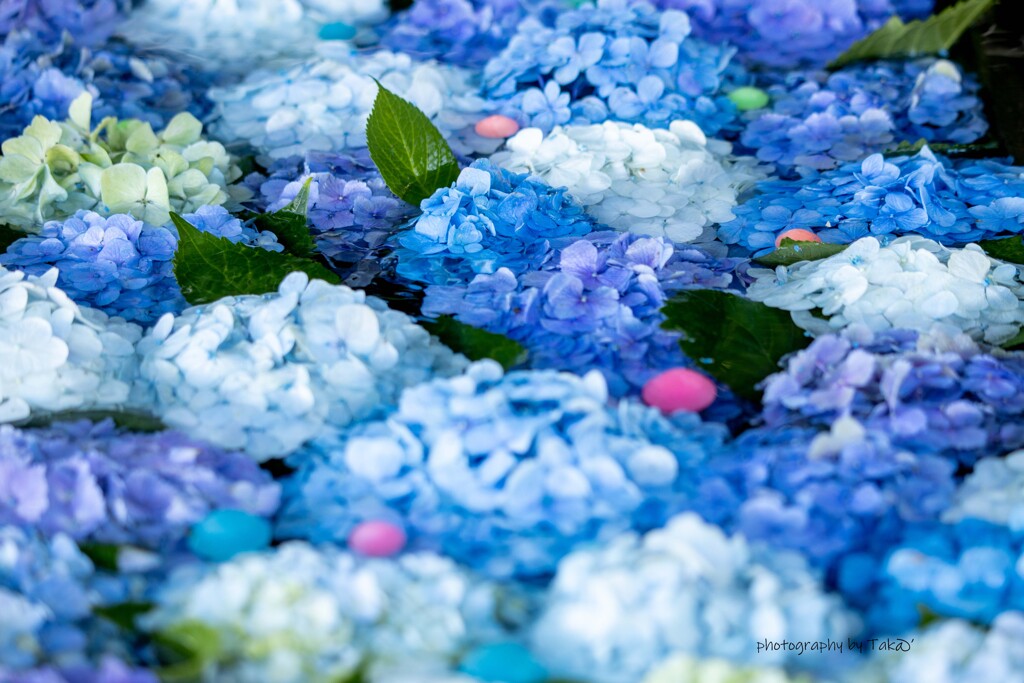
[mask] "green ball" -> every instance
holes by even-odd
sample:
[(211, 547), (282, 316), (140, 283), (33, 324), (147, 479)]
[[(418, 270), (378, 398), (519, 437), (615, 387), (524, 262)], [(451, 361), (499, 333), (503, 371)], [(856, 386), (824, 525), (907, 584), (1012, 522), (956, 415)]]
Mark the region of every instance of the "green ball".
[(746, 111), (763, 108), (768, 104), (770, 100), (769, 96), (765, 91), (755, 87), (749, 86), (745, 86), (736, 89), (728, 94), (729, 99), (736, 105), (739, 110)]

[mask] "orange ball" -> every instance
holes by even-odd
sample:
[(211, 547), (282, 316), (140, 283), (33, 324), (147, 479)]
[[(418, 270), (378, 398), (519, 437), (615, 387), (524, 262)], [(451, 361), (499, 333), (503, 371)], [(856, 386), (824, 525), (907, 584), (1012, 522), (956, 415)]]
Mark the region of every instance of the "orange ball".
[(821, 243), (822, 239), (817, 234), (805, 229), (792, 229), (782, 232), (777, 238), (775, 242), (776, 248), (780, 247), (784, 239), (790, 239), (795, 241), (799, 241)]

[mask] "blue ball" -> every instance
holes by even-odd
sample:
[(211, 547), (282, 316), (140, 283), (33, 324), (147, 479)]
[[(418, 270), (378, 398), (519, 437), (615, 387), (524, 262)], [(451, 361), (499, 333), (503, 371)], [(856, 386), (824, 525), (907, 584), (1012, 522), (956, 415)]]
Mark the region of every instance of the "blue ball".
[(268, 547), (271, 539), (271, 527), (266, 519), (237, 510), (221, 509), (212, 512), (192, 527), (187, 542), (189, 549), (196, 555), (208, 561), (220, 562), (228, 560), (239, 553), (262, 550)]
[(509, 642), (487, 644), (474, 648), (464, 657), (459, 667), (461, 672), (484, 681), (500, 681), (504, 683), (542, 683), (547, 680), (547, 671), (536, 661), (528, 650), (517, 643)]
[(357, 33), (356, 27), (340, 22), (336, 22), (323, 25), (320, 29), (318, 34), (320, 39), (325, 40), (348, 40), (353, 38)]

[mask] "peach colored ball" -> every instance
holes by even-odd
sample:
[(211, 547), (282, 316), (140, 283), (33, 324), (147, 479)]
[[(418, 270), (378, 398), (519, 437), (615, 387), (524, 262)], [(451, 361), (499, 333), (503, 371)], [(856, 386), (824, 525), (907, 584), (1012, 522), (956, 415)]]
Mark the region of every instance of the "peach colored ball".
[(520, 127), (518, 123), (512, 118), (502, 115), (491, 115), (478, 122), (475, 126), (476, 133), (485, 138), (506, 138), (510, 137), (519, 131)]
[(820, 243), (822, 242), (821, 238), (816, 234), (806, 229), (791, 229), (780, 234), (776, 239), (775, 246), (780, 247), (783, 240), (788, 239), (796, 241), (800, 241)]
[(388, 557), (399, 553), (405, 546), (407, 540), (405, 532), (399, 527), (391, 523), (383, 521), (366, 521), (356, 525), (348, 537), (348, 545), (350, 549), (365, 556), (374, 557)]
[(642, 391), (642, 397), (645, 403), (659, 409), (667, 415), (679, 411), (699, 412), (711, 405), (717, 396), (717, 389), (713, 381), (706, 376), (696, 371), (683, 368), (674, 368), (657, 375), (646, 383)]

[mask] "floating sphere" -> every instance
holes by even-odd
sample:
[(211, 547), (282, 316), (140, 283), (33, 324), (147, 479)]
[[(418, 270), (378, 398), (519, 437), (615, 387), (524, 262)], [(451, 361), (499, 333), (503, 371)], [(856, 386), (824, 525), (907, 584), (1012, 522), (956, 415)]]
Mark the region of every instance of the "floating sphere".
[(667, 415), (679, 411), (699, 412), (712, 404), (717, 396), (717, 389), (713, 381), (699, 372), (684, 368), (674, 368), (657, 375), (646, 383), (642, 391), (642, 397), (645, 403), (659, 409)]
[(399, 527), (391, 523), (383, 521), (366, 521), (355, 526), (347, 540), (349, 548), (363, 555), (371, 557), (390, 557), (400, 552), (405, 546), (407, 539), (405, 532)]
[(735, 89), (728, 94), (728, 98), (733, 102), (740, 111), (746, 111), (764, 108), (770, 101), (769, 95), (765, 91), (755, 87), (747, 86)]
[(775, 245), (777, 248), (781, 246), (783, 240), (788, 239), (807, 242), (821, 243), (822, 239), (817, 234), (805, 229), (790, 229), (782, 233), (776, 238)]
[(547, 672), (533, 657), (527, 649), (516, 643), (504, 642), (484, 645), (474, 648), (463, 659), (459, 668), (461, 672), (484, 681), (499, 681), (503, 683), (542, 683), (547, 680)]
[(476, 133), (482, 137), (489, 138), (506, 138), (510, 137), (520, 130), (520, 125), (513, 119), (509, 117), (501, 115), (493, 115), (485, 118), (478, 122), (475, 127)]
[(271, 527), (266, 519), (237, 510), (222, 509), (211, 512), (203, 519), (191, 528), (187, 541), (188, 547), (194, 554), (206, 560), (217, 562), (225, 561), (240, 553), (263, 550), (269, 546), (271, 539)]

